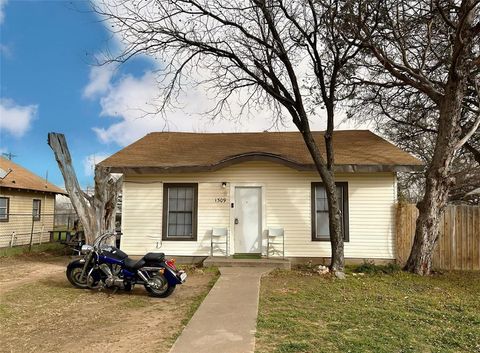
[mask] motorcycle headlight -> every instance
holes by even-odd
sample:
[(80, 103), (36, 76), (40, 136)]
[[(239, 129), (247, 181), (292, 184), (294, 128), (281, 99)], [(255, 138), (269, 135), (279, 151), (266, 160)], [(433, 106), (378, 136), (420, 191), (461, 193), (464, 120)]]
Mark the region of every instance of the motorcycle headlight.
[(81, 253), (83, 254), (87, 254), (89, 252), (93, 250), (93, 246), (87, 244), (83, 244), (85, 245), (82, 245), (81, 249)]

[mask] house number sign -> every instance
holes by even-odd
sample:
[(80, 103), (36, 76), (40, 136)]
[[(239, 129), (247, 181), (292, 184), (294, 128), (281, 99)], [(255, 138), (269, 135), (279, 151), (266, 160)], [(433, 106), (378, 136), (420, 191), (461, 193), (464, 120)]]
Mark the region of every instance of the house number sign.
[(215, 203), (218, 203), (223, 204), (227, 202), (227, 199), (224, 197), (219, 197), (214, 199)]

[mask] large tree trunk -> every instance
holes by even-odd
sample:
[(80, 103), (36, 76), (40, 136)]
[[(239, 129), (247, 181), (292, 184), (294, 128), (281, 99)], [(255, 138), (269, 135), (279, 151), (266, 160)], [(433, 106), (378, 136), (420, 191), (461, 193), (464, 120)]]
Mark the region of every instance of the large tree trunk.
[(460, 139), (461, 131), (459, 125), (469, 69), (467, 57), (472, 44), (473, 33), (471, 27), (475, 17), (475, 6), (471, 0), (462, 1), (459, 11), (460, 24), (458, 25), (452, 52), (452, 61), (450, 65), (447, 82), (443, 96), (439, 103), (439, 119), (438, 132), (433, 157), (426, 173), (426, 185), (425, 194), (421, 202), (417, 206), (419, 210), (413, 246), (405, 268), (407, 270), (422, 275), (427, 275), (431, 273), (433, 252), (438, 239), (439, 231), (439, 222), (446, 205), (450, 189), (453, 183), (451, 176), (451, 164), (456, 151), (466, 142), (467, 137)]
[(414, 241), (410, 255), (405, 266), (405, 270), (422, 275), (427, 275), (431, 273), (433, 252), (438, 239), (439, 231), (439, 223), (448, 200), (448, 195), (453, 182), (451, 175), (451, 164), (458, 146), (460, 134), (458, 123), (460, 117), (465, 88), (465, 77), (462, 73), (462, 66), (453, 69), (445, 95), (440, 106), (439, 128), (432, 160), (426, 172), (426, 181), (424, 198), (418, 204), (419, 215), (417, 219)]
[(342, 229), (341, 214), (338, 202), (338, 198), (333, 171), (327, 173), (329, 177), (322, 177), (326, 187), (327, 198), (329, 207), (329, 224), (332, 255), (330, 268), (334, 271), (344, 272), (344, 242)]
[(447, 202), (449, 190), (451, 185), (449, 176), (445, 175), (434, 177), (434, 174), (444, 173), (441, 167), (436, 166), (432, 166), (427, 174), (426, 183), (426, 190), (423, 200), (416, 205), (419, 210), (419, 215), (417, 219), (414, 241), (410, 255), (405, 266), (405, 270), (422, 275), (426, 275), (431, 274), (433, 253), (438, 239), (439, 231), (439, 223)]
[(85, 233), (86, 243), (91, 244), (100, 235), (106, 232), (113, 232), (115, 229), (115, 213), (118, 194), (121, 187), (122, 178), (116, 178), (112, 176), (108, 169), (98, 166), (95, 169), (95, 190), (94, 195), (88, 195), (81, 189), (73, 167), (71, 157), (64, 134), (54, 133), (48, 133), (48, 144), (52, 149), (64, 179), (66, 189), (68, 193), (73, 206), (82, 224)]
[(344, 268), (344, 237), (342, 223), (342, 217), (338, 200), (337, 190), (335, 181), (334, 160), (333, 132), (334, 130), (334, 103), (333, 92), (332, 92), (329, 100), (325, 100), (325, 104), (327, 109), (327, 129), (324, 135), (326, 150), (327, 161), (326, 172), (327, 176), (325, 180), (326, 189), (329, 208), (329, 219), (330, 239), (332, 252), (331, 269), (343, 272)]
[(458, 140), (458, 129), (457, 124), (460, 110), (458, 109), (461, 104), (461, 100), (457, 95), (453, 101), (445, 99), (440, 112), (440, 122), (442, 126), (439, 130), (433, 157), (426, 173), (426, 178), (425, 193), (423, 199), (419, 202), (417, 206), (419, 213), (416, 224), (416, 228), (413, 246), (405, 268), (408, 271), (423, 275), (427, 275), (431, 273), (433, 252), (439, 235), (439, 223), (448, 200), (448, 195), (453, 182), (451, 176), (451, 164), (456, 150), (455, 147)]
[[(329, 209), (329, 225), (331, 248), (331, 257), (330, 270), (335, 273), (344, 271), (344, 246), (342, 229), (341, 224), (341, 214), (338, 202), (333, 165), (329, 168), (327, 163), (323, 159), (317, 145), (309, 128), (302, 128), (300, 130), (307, 147), (324, 184), (326, 190)], [(327, 145), (332, 142), (330, 137), (330, 140), (326, 140)], [(333, 154), (333, 146), (330, 146), (332, 152)]]

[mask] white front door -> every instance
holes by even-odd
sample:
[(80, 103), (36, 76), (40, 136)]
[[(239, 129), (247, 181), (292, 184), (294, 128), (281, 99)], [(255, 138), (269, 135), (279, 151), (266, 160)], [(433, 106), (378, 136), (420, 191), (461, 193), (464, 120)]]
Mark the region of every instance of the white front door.
[(262, 210), (261, 203), (261, 187), (237, 187), (235, 189), (234, 236), (235, 253), (261, 253), (261, 233), (262, 225), (261, 214)]

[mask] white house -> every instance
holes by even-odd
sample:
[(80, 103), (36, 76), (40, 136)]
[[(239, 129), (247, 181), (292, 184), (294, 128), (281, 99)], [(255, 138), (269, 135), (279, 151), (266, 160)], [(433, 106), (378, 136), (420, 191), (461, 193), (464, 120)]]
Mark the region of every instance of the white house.
[[(229, 133), (150, 133), (149, 134), (103, 161), (101, 165), (110, 167), (111, 171), (124, 174), (121, 248), (129, 254), (140, 255), (148, 251), (164, 251), (167, 255), (203, 257), (210, 256), (212, 228), (225, 228), (228, 232), (228, 255), (242, 253), (267, 254), (267, 240), (269, 231), (283, 229), (285, 258), (324, 258), (330, 256), (328, 213), (324, 187), (299, 132)], [(346, 259), (395, 259), (394, 245), (396, 188), (396, 172), (416, 170), (422, 167), (420, 161), (368, 130), (335, 131), (334, 139), (336, 178), (341, 201)], [(323, 132), (314, 132), (320, 146), (324, 147)]]

